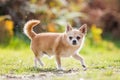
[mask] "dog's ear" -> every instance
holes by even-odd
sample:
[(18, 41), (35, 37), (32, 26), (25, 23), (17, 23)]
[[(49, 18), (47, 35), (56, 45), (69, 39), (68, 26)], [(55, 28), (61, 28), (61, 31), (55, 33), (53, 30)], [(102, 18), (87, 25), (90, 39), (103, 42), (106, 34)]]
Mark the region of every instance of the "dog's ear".
[(87, 32), (87, 24), (83, 24), (79, 29), (81, 33), (82, 32), (84, 34), (88, 33)]
[(72, 28), (70, 24), (67, 24), (66, 28), (66, 32), (68, 32), (72, 30)]

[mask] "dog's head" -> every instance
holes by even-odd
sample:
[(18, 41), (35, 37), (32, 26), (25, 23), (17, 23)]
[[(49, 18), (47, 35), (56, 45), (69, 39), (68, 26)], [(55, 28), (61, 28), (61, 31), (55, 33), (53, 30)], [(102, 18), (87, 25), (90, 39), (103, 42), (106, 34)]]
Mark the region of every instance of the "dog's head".
[(79, 29), (74, 29), (69, 25), (67, 25), (66, 30), (66, 34), (67, 42), (72, 46), (80, 46), (87, 32), (87, 25), (86, 24), (82, 25)]

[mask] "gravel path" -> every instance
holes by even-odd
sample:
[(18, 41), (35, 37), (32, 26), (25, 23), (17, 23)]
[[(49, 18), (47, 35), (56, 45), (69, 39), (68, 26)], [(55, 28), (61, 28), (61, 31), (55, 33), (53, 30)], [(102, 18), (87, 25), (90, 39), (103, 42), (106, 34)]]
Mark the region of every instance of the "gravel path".
[(45, 71), (37, 73), (26, 74), (22, 75), (24, 74), (20, 75), (10, 74), (4, 74), (0, 76), (0, 80), (50, 80), (54, 77), (58, 77), (62, 76), (60, 77), (65, 76), (71, 76), (72, 74), (72, 76), (76, 74), (81, 70), (77, 69), (71, 69), (69, 70), (61, 71), (53, 70), (55, 71), (50, 71), (46, 72), (48, 71), (44, 72)]

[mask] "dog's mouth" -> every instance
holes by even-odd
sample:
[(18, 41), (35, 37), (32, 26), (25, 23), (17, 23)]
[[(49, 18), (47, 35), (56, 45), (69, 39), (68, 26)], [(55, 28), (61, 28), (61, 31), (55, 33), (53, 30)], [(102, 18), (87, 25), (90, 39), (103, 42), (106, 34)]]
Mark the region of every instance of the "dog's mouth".
[(77, 43), (72, 43), (73, 45), (77, 45)]

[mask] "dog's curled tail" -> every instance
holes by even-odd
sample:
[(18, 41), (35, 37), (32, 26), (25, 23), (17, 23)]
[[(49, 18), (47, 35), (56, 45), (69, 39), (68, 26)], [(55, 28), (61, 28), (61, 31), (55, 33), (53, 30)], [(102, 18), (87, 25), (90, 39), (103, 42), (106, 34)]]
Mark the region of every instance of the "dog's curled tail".
[(33, 31), (33, 27), (39, 24), (41, 22), (38, 20), (32, 20), (28, 21), (25, 25), (23, 30), (26, 35), (31, 39), (35, 37), (36, 35), (37, 34)]

